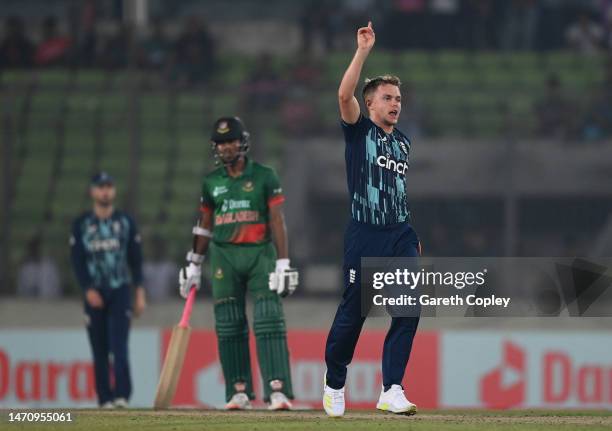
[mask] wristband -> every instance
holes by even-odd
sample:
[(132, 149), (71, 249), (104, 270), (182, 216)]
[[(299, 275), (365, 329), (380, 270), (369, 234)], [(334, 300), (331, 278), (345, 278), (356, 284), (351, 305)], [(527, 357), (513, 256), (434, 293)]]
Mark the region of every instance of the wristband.
[(201, 236), (209, 238), (212, 238), (212, 234), (210, 230), (198, 226), (194, 226), (192, 230), (192, 232), (194, 235)]
[(193, 263), (197, 265), (201, 265), (204, 261), (205, 255), (201, 255), (193, 252), (194, 251), (190, 251), (187, 253), (186, 260), (189, 262)]

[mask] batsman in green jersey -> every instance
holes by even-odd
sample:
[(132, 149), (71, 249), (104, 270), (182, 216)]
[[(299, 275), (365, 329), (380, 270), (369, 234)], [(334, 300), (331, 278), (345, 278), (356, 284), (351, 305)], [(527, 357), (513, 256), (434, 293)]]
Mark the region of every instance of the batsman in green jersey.
[(215, 121), (211, 142), (216, 159), (223, 165), (205, 176), (202, 189), (200, 221), (193, 229), (194, 236), (193, 247), (187, 256), (188, 265), (181, 270), (179, 278), (181, 295), (185, 298), (192, 287), (199, 289), (202, 263), (208, 250), (212, 269), (212, 287), (218, 349), (226, 385), (226, 408), (232, 410), (251, 409), (250, 400), (254, 398), (251, 372), (248, 335), (249, 329), (245, 312), (245, 296), (248, 289), (254, 302), (254, 329), (261, 374), (264, 385), (264, 400), (269, 402), (269, 410), (286, 410), (291, 408), (292, 390), (285, 322), (280, 298), (292, 293), (298, 285), (298, 272), (289, 265), (287, 235), (282, 208), (284, 198), (278, 177), (273, 169), (255, 162), (246, 156), (249, 145), (249, 135), (240, 119), (236, 117), (225, 117)]

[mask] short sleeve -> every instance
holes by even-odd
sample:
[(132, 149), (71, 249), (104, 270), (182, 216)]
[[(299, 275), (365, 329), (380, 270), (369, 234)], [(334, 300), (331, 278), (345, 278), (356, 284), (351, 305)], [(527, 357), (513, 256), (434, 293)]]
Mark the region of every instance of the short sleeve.
[(204, 181), (202, 187), (202, 194), (200, 200), (200, 212), (212, 212), (214, 208), (214, 201), (209, 191), (207, 181)]
[(285, 200), (279, 178), (275, 171), (272, 169), (270, 169), (266, 177), (265, 190), (268, 206), (271, 206), (281, 204)]
[(352, 143), (356, 141), (362, 136), (366, 136), (369, 126), (370, 120), (366, 118), (362, 113), (354, 124), (349, 124), (341, 120), (341, 124), (345, 139), (347, 144)]

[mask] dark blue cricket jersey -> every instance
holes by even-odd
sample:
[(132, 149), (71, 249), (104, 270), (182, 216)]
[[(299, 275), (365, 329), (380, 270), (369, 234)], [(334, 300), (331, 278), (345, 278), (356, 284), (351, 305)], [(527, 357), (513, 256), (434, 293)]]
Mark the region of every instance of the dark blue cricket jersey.
[(72, 264), (82, 290), (92, 287), (99, 289), (115, 289), (125, 285), (133, 284), (137, 286), (142, 286), (142, 253), (140, 237), (135, 223), (131, 217), (123, 212), (115, 210), (108, 219), (99, 219), (93, 211), (89, 211), (80, 216), (73, 222), (72, 233), (70, 240)]
[(409, 210), (407, 198), (405, 181), (409, 163), (410, 141), (405, 135), (395, 128), (391, 134), (387, 134), (383, 129), (377, 126), (369, 119), (362, 115), (354, 125), (341, 122), (346, 144), (345, 154), (348, 188), (351, 201), (351, 210), (352, 218), (359, 222), (376, 225), (389, 225), (409, 221)]

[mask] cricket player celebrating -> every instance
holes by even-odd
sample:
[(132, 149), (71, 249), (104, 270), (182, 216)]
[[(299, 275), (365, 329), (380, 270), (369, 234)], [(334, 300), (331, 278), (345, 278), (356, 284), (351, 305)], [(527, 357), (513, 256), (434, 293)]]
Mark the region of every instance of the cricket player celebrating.
[[(357, 50), (340, 84), (338, 98), (346, 147), (345, 156), (352, 218), (345, 233), (343, 273), (345, 289), (327, 340), (325, 357), (327, 366), (323, 402), (326, 413), (331, 416), (342, 416), (345, 410), (344, 389), (348, 365), (351, 361), (365, 318), (361, 316), (360, 291), (361, 278), (360, 257), (406, 257), (417, 256), (420, 247), (418, 237), (409, 223), (409, 213), (405, 185), (405, 177), (408, 166), (410, 142), (396, 127), (401, 109), (400, 81), (397, 77), (385, 75), (366, 81), (363, 91), (363, 99), (369, 116), (361, 115), (359, 103), (354, 95), (363, 65), (375, 41), (374, 31), (370, 22), (367, 27), (360, 28), (357, 33)], [(385, 339), (382, 357), (383, 388), (376, 407), (380, 410), (401, 414), (415, 414), (416, 406), (407, 400), (401, 385), (419, 319), (415, 317), (394, 317)]]
[(236, 117), (225, 117), (215, 122), (211, 139), (214, 155), (223, 165), (204, 177), (201, 201), (201, 218), (193, 230), (194, 236), (193, 249), (187, 255), (188, 265), (181, 270), (179, 278), (181, 296), (186, 297), (192, 286), (199, 290), (202, 264), (205, 254), (209, 249), (212, 272), (212, 288), (219, 355), (226, 384), (226, 410), (239, 410), (251, 408), (250, 400), (254, 398), (251, 373), (248, 335), (249, 331), (245, 310), (245, 295), (248, 288), (254, 301), (254, 329), (261, 374), (264, 384), (264, 400), (269, 403), (269, 410), (287, 410), (291, 408), (292, 390), (285, 322), (280, 297), (293, 293), (298, 284), (298, 273), (289, 266), (287, 235), (282, 208), (284, 199), (277, 175), (273, 169), (257, 163), (246, 157), (249, 145), (249, 135), (240, 119)]
[[(128, 337), (132, 312), (137, 316), (141, 314), (146, 306), (145, 290), (142, 286), (142, 254), (140, 237), (135, 223), (129, 215), (114, 208), (113, 204), (116, 194), (113, 178), (106, 171), (93, 176), (90, 187), (90, 194), (93, 201), (93, 210), (85, 212), (74, 221), (70, 240), (72, 265), (79, 283), (84, 293), (84, 306), (86, 317), (87, 331), (93, 355), (96, 387), (99, 405), (104, 408), (126, 407), (132, 391), (128, 356)], [(134, 307), (132, 303), (130, 285), (137, 286)], [(114, 381), (112, 386), (109, 370), (111, 353)]]

